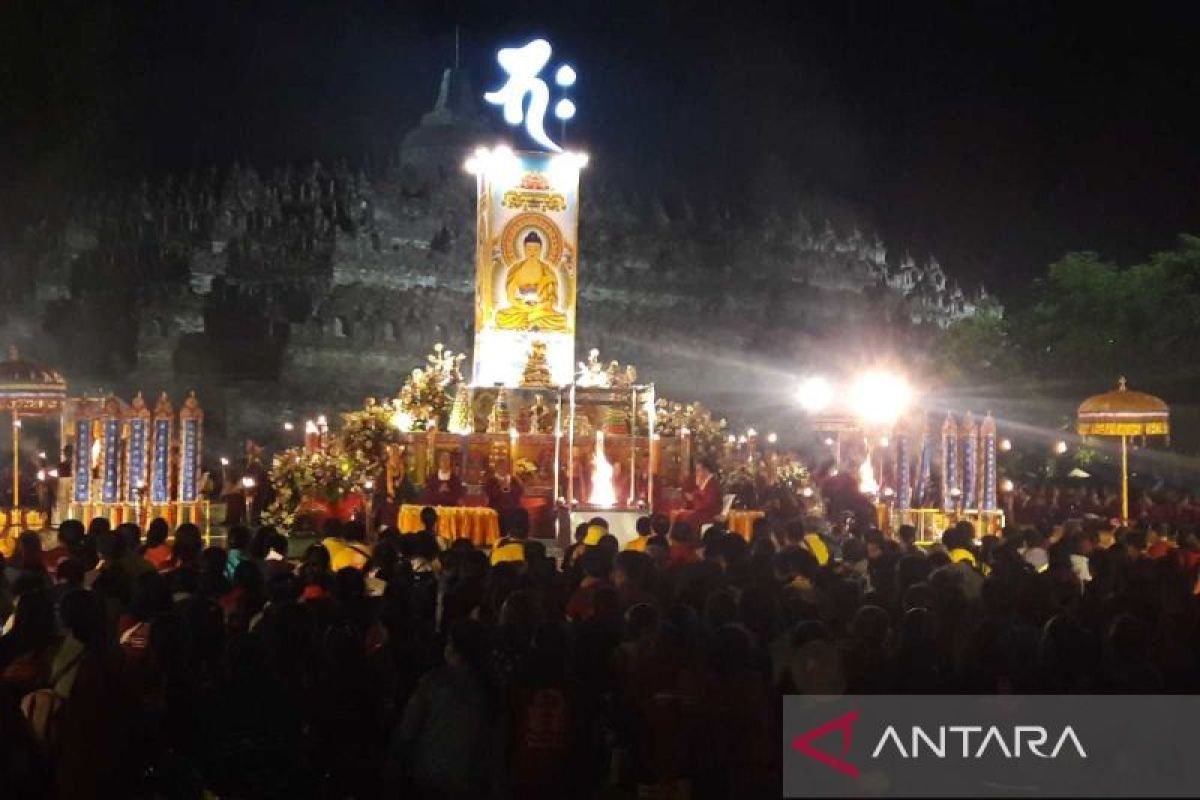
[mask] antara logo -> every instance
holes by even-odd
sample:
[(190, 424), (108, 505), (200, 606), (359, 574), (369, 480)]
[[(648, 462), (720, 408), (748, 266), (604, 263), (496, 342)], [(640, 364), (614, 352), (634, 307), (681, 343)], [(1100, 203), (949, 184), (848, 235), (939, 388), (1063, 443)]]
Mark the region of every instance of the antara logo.
[[(1031, 756), (1050, 759), (1057, 758), (1064, 749), (1073, 750), (1080, 759), (1088, 757), (1079, 738), (1071, 726), (1067, 726), (1054, 738), (1044, 726), (1016, 725), (1006, 732), (997, 726), (954, 725), (938, 727), (931, 732), (919, 726), (912, 726), (907, 738), (903, 738), (895, 726), (888, 725), (883, 732), (869, 757), (874, 760), (893, 752), (905, 759), (927, 758), (943, 759), (950, 758), (981, 759), (989, 755), (1002, 756), (1009, 759)], [(861, 716), (856, 709), (796, 737), (792, 742), (793, 749), (833, 770), (852, 778), (860, 776), (857, 766), (846, 760), (852, 745), (854, 724)], [(834, 732), (841, 733), (840, 757), (814, 747), (814, 741)], [(1046, 746), (1053, 739), (1054, 745), (1047, 751)]]
[[(890, 747), (903, 758), (917, 758), (927, 754), (933, 758), (946, 759), (948, 753), (958, 753), (962, 759), (979, 759), (989, 755), (1001, 755), (1005, 758), (1020, 758), (1026, 753), (1042, 758), (1057, 758), (1065, 746), (1070, 745), (1082, 759), (1088, 758), (1081, 742), (1071, 726), (1066, 726), (1058, 736), (1050, 752), (1044, 752), (1043, 748), (1051, 738), (1046, 727), (1016, 725), (1006, 735), (997, 725), (988, 727), (965, 725), (938, 726), (934, 737), (918, 726), (911, 727), (908, 750), (894, 726), (888, 725), (870, 757), (877, 758)], [(977, 735), (977, 747), (972, 748), (972, 735)], [(960, 746), (949, 750), (956, 738)]]
[(805, 732), (792, 741), (792, 747), (806, 756), (850, 777), (859, 777), (858, 769), (852, 764), (813, 747), (812, 741), (834, 731), (840, 731), (842, 735), (842, 757), (846, 756), (850, 750), (853, 734), (853, 723), (859, 718), (859, 712), (854, 710), (838, 718)]

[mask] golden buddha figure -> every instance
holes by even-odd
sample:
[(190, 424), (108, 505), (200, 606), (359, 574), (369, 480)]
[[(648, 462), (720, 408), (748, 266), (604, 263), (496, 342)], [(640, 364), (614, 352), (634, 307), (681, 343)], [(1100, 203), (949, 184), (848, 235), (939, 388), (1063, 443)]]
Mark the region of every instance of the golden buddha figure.
[(558, 278), (553, 267), (542, 258), (543, 242), (537, 233), (530, 231), (523, 240), (523, 258), (510, 266), (505, 284), (508, 307), (496, 311), (496, 324), (499, 329), (513, 330), (566, 331), (568, 327), (567, 316), (557, 309), (558, 295)]

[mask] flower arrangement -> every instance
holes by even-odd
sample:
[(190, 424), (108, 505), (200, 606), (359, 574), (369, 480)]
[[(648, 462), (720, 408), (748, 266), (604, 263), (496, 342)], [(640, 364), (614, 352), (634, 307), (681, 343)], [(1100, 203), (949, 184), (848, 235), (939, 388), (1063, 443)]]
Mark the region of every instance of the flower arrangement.
[(455, 354), (438, 342), (426, 359), (426, 366), (415, 368), (406, 380), (392, 404), (394, 412), (393, 423), (400, 422), (398, 426), (403, 430), (425, 431), (436, 427), (445, 428), (457, 387), (462, 380), (461, 367), (466, 354)]
[(276, 454), (271, 464), (270, 479), (276, 494), (274, 502), (264, 512), (264, 522), (287, 530), (294, 526), (299, 509), (305, 500), (313, 498), (335, 503), (354, 490), (361, 477), (352, 458), (342, 453), (337, 446), (309, 453), (302, 447), (292, 447)]
[(537, 475), (539, 470), (537, 464), (527, 458), (522, 457), (517, 459), (514, 467), (514, 472), (517, 477), (522, 480), (526, 480)]
[(720, 460), (729, 426), (726, 418), (716, 418), (700, 403), (685, 404), (671, 401), (665, 398), (657, 398), (655, 405), (656, 433), (662, 436), (678, 436), (686, 429), (692, 437), (693, 452), (698, 456)]
[(401, 443), (401, 434), (395, 424), (395, 410), (391, 405), (368, 402), (364, 409), (342, 414), (343, 427), (336, 437), (336, 445), (354, 465), (356, 473), (368, 476), (381, 473), (386, 465), (388, 445)]
[(798, 493), (808, 484), (810, 477), (807, 467), (800, 461), (788, 459), (779, 464), (775, 471), (777, 484), (786, 488), (793, 493)]
[(617, 360), (613, 360), (606, 366), (601, 362), (598, 349), (592, 348), (589, 352), (588, 362), (578, 362), (576, 385), (581, 387), (596, 388), (629, 388), (637, 383), (637, 370), (633, 365), (626, 365), (623, 369)]
[(264, 513), (265, 520), (282, 528), (291, 528), (295, 523), (297, 513), (307, 499), (338, 503), (348, 494), (360, 489), (368, 479), (377, 479), (385, 472), (389, 446), (400, 443), (403, 432), (428, 430), (445, 424), (457, 388), (462, 381), (461, 367), (466, 355), (452, 352), (438, 342), (427, 357), (425, 366), (414, 369), (393, 401), (379, 404), (370, 399), (362, 410), (342, 414), (341, 430), (331, 435), (326, 445), (318, 450), (296, 447), (279, 452), (272, 461), (270, 480), (276, 492), (276, 500)]

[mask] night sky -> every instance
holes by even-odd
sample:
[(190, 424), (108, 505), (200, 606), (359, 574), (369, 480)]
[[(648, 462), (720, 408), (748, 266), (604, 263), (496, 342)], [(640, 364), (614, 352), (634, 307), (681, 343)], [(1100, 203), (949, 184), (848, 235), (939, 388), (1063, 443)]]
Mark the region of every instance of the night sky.
[(963, 2), (664, 3), (611, 0), (584, 2), (302, 2), (9, 0), (0, 11), (0, 200), (7, 227), (62, 189), (241, 160), (268, 169), (293, 159), (382, 159), (432, 103), (440, 71), (454, 60), (454, 26), (461, 26), (462, 58), (481, 92), (499, 82), (494, 48), (545, 35), (581, 75), (574, 94), (581, 111), (570, 140), (664, 191), (718, 192), (754, 213), (782, 198), (821, 198), (818, 208), (881, 232), (894, 250), (933, 253), (966, 284), (980, 279), (1010, 299), (1065, 250), (1092, 249), (1125, 261), (1168, 247), (1179, 231), (1200, 232), (1200, 71), (1193, 51), (1200, 4), (1168, 3)]

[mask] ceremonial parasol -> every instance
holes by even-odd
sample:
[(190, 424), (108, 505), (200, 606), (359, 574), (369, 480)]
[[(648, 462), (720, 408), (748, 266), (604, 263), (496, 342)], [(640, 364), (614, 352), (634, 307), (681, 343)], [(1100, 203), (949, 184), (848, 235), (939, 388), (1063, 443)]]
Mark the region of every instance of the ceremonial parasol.
[(13, 445), (13, 509), (20, 508), (19, 479), (20, 460), (19, 453), (21, 424), (19, 419), (23, 416), (46, 416), (61, 413), (66, 399), (66, 384), (62, 375), (55, 370), (22, 360), (16, 347), (10, 347), (7, 361), (0, 362), (0, 412), (7, 411), (11, 413)]
[(1132, 436), (1169, 435), (1169, 407), (1162, 399), (1148, 394), (1127, 389), (1126, 381), (1123, 376), (1119, 381), (1117, 390), (1090, 397), (1080, 404), (1077, 415), (1077, 432), (1081, 435), (1120, 437), (1122, 460), (1122, 517), (1126, 521), (1129, 517), (1128, 502), (1128, 467), (1127, 440)]

